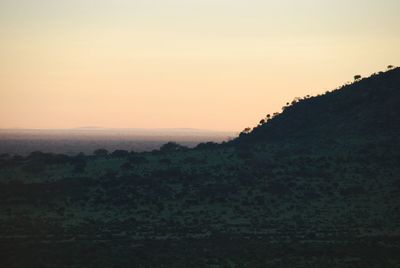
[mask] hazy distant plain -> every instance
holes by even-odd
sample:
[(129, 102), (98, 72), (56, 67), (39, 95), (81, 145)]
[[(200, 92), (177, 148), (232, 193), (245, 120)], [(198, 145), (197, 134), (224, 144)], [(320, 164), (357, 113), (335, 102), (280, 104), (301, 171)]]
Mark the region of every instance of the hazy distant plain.
[(237, 133), (231, 132), (223, 132), (194, 129), (119, 129), (97, 128), (78, 128), (74, 129), (66, 129), (62, 130), (58, 129), (0, 129), (0, 154), (11, 154), (26, 155), (34, 151), (39, 151), (53, 153), (60, 153), (72, 155), (82, 152), (86, 154), (91, 154), (95, 149), (102, 148), (109, 150), (111, 152), (118, 149), (141, 152), (157, 149), (163, 144), (169, 141), (174, 141), (186, 146), (192, 147), (202, 142), (219, 142), (226, 141), (237, 135)]

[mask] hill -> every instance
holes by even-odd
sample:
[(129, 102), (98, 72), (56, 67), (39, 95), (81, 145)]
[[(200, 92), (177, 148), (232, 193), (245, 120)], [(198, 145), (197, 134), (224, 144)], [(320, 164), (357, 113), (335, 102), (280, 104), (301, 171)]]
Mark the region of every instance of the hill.
[(400, 67), (383, 73), (375, 74), (368, 78), (361, 79), (352, 84), (343, 86), (321, 96), (298, 98), (283, 107), (283, 112), (274, 116), (268, 120), (267, 118), (248, 135), (242, 135), (236, 142), (245, 142), (264, 141), (269, 142), (296, 138), (313, 139), (339, 139), (351, 137), (364, 138), (369, 138), (398, 135), (400, 130), (400, 111), (399, 107), (400, 99)]
[(321, 96), (309, 98), (293, 103), (280, 114), (231, 142), (220, 144), (206, 143), (191, 149), (170, 142), (156, 151), (139, 153), (120, 150), (109, 154), (103, 150), (88, 156), (81, 154), (70, 156), (35, 152), (26, 157), (2, 155), (0, 159), (0, 263), (2, 267), (281, 267), (398, 267), (400, 263), (400, 151), (398, 115), (400, 84), (400, 69), (396, 69), (361, 80)]

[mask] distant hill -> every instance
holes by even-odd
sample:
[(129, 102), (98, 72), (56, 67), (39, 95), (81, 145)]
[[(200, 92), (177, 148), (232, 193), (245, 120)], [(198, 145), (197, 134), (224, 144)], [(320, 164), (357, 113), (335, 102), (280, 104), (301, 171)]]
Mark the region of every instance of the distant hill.
[(373, 75), (367, 78), (363, 78), (349, 85), (345, 85), (337, 89), (318, 96), (299, 99), (284, 107), (282, 113), (272, 116), (247, 134), (243, 133), (234, 143), (258, 142), (272, 142), (300, 138), (309, 140), (322, 139), (341, 139), (348, 137), (364, 138), (387, 135), (398, 135), (400, 131), (400, 67), (389, 71)]

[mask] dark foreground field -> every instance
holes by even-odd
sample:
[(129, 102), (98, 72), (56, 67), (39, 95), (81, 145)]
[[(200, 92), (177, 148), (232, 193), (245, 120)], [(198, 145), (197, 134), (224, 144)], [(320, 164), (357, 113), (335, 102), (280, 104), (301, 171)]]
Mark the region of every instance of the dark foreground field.
[[(85, 165), (81, 169), (78, 158), (65, 159), (65, 163), (53, 163), (50, 156), (34, 155), (25, 159), (14, 160), (2, 169), (0, 196), (1, 261), (8, 267), (100, 267), (161, 266), (184, 267), (190, 264), (199, 267), (264, 267), (323, 266), (336, 267), (395, 267), (400, 264), (400, 159), (399, 142), (393, 139), (391, 143), (342, 145), (321, 145), (316, 148), (299, 148), (296, 154), (289, 153), (295, 149), (290, 147), (225, 148), (132, 154), (124, 156), (96, 156), (84, 158)], [(37, 171), (38, 161), (47, 162)]]
[[(27, 240), (23, 244), (12, 242), (4, 250), (3, 254), (9, 254), (8, 259), (5, 263), (6, 267), (186, 267), (190, 266), (195, 267), (398, 267), (399, 263), (398, 241), (391, 241), (386, 238), (381, 237), (374, 239), (363, 239), (352, 241), (347, 240), (331, 242), (323, 241), (282, 242), (277, 243), (261, 236), (236, 237), (231, 235), (216, 237), (209, 237), (205, 239), (191, 239), (133, 240), (128, 238), (96, 239), (97, 241), (85, 239), (75, 241), (49, 242), (40, 244)], [(384, 246), (383, 241), (390, 244)], [(17, 251), (20, 255), (15, 254)]]

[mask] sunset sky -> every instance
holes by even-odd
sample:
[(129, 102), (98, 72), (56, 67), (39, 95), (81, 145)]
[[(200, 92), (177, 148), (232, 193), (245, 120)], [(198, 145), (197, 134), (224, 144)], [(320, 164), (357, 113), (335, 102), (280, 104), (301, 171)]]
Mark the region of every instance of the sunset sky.
[(253, 126), (268, 113), (279, 111), (283, 104), (297, 97), (324, 92), (351, 80), (355, 74), (366, 75), (385, 69), (388, 64), (400, 65), (400, 0), (394, 0), (240, 0), (0, 0), (0, 128), (67, 128), (89, 126), (124, 128), (195, 128), (238, 131), (248, 126)]

